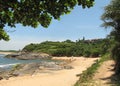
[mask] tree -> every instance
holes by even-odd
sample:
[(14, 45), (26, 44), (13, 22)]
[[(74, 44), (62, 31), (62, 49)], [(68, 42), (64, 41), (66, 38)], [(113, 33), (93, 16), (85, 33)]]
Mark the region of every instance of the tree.
[(94, 0), (0, 0), (0, 41), (1, 39), (5, 40), (9, 40), (9, 37), (4, 29), (5, 25), (12, 27), (15, 27), (15, 24), (22, 24), (24, 26), (30, 26), (36, 28), (39, 24), (44, 27), (48, 27), (50, 23), (53, 18), (56, 19), (60, 19), (60, 16), (66, 14), (70, 13), (73, 8), (77, 5), (81, 5), (84, 8), (88, 7), (88, 8), (93, 6)]
[(105, 27), (105, 28), (110, 27), (114, 28), (113, 29), (113, 30), (110, 35), (114, 38), (115, 43), (112, 51), (112, 56), (116, 63), (115, 68), (116, 74), (120, 74), (120, 0), (112, 0), (110, 4), (109, 5), (105, 7), (105, 11), (101, 18), (103, 18), (101, 19), (105, 22), (101, 25)]

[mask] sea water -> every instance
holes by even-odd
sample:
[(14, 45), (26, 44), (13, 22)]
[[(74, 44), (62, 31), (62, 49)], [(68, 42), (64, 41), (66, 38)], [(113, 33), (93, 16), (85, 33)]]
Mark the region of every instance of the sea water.
[(4, 69), (9, 68), (15, 65), (20, 64), (26, 63), (39, 62), (44, 61), (39, 59), (33, 60), (20, 60), (12, 58), (5, 58), (5, 55), (0, 54), (0, 68), (6, 68)]

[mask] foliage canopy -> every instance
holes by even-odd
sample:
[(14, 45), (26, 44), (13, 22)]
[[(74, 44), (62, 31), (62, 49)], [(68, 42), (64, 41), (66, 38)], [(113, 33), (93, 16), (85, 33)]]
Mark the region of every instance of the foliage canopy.
[(7, 34), (4, 29), (5, 25), (7, 25), (11, 27), (15, 27), (15, 24), (22, 24), (24, 26), (30, 26), (36, 28), (39, 24), (44, 27), (48, 27), (52, 19), (52, 18), (57, 19), (59, 19), (61, 15), (67, 14), (70, 13), (73, 8), (77, 5), (79, 5), (83, 7), (84, 8), (88, 7), (88, 8), (93, 6), (94, 0), (0, 0), (0, 41), (1, 39), (5, 40), (9, 40), (9, 36)]

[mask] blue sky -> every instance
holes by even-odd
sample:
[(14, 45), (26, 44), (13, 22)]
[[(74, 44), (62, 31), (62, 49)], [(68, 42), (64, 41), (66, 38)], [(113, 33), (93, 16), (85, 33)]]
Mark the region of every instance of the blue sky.
[(35, 29), (31, 27), (24, 27), (21, 25), (20, 24), (16, 25), (16, 28), (11, 28), (6, 26), (5, 28), (6, 30), (10, 30), (11, 31), (7, 33), (10, 35), (11, 40), (8, 42), (2, 40), (1, 42), (0, 40), (0, 50), (18, 50), (23, 48), (26, 44), (35, 43), (39, 43), (47, 40), (50, 41), (63, 41), (67, 39), (73, 40), (74, 41), (78, 39), (83, 39), (81, 38), (85, 37), (85, 39), (89, 39), (104, 38), (109, 34), (111, 30), (109, 29), (105, 29), (102, 27), (99, 26), (102, 24), (102, 20), (101, 22), (100, 17), (103, 13), (105, 11), (103, 10), (104, 6), (108, 5), (110, 2), (110, 0), (95, 0), (95, 6), (89, 9), (82, 9), (82, 8), (77, 6), (70, 14), (62, 16), (61, 17), (60, 21), (56, 20), (52, 20), (52, 21), (49, 27), (48, 28), (44, 28), (41, 26), (37, 26), (39, 27)]

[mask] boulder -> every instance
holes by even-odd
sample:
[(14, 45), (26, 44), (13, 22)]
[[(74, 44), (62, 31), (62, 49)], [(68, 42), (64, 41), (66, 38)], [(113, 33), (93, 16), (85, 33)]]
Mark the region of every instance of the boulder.
[(0, 80), (2, 80), (4, 78), (0, 76)]
[(28, 74), (32, 75), (36, 69), (37, 70), (39, 67), (39, 63), (27, 63), (29, 64), (24, 64), (20, 65), (21, 67), (20, 68), (15, 70), (12, 74), (15, 75), (21, 75)]
[(73, 67), (68, 65), (66, 65), (65, 64), (64, 69), (73, 69)]

